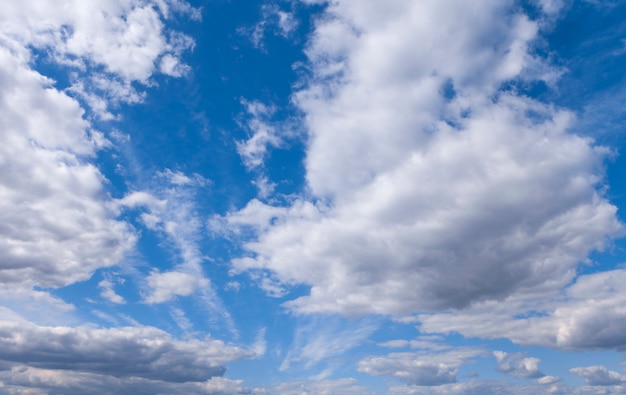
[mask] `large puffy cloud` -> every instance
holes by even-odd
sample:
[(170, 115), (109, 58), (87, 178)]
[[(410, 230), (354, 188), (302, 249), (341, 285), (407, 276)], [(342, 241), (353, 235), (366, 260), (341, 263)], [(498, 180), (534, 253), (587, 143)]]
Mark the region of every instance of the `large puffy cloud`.
[(174, 339), (168, 334), (158, 329), (150, 327), (133, 327), (102, 329), (96, 329), (85, 327), (42, 327), (23, 321), (8, 322), (3, 320), (0, 324), (0, 361), (6, 367), (25, 366), (31, 368), (43, 369), (60, 375), (64, 371), (78, 371), (116, 377), (134, 377), (167, 382), (203, 382), (214, 376), (221, 376), (225, 370), (223, 364), (235, 360), (256, 356), (255, 351), (245, 350), (213, 339), (180, 341)]
[(26, 63), (4, 48), (0, 48), (0, 131), (3, 141), (0, 158), (0, 192), (2, 196), (0, 208), (0, 284), (13, 287), (28, 286), (56, 287), (87, 279), (96, 268), (116, 264), (134, 243), (134, 235), (127, 225), (114, 219), (115, 213), (107, 204), (108, 199), (103, 186), (104, 177), (97, 168), (87, 161), (94, 153), (102, 139), (98, 133), (90, 131), (88, 123), (82, 118), (83, 112), (76, 101), (50, 86), (50, 81), (28, 68)]
[(309, 199), (296, 201), (287, 208), (265, 206), (257, 201), (223, 219), (234, 228), (250, 227), (256, 235), (244, 245), (250, 255), (233, 261), (234, 270), (269, 269), (284, 282), (310, 284), (311, 293), (286, 304), (298, 312), (317, 312), (405, 314), (409, 312), (461, 308), (483, 301), (501, 299), (516, 293), (536, 293), (565, 286), (574, 278), (577, 265), (594, 249), (602, 249), (608, 237), (618, 234), (623, 227), (616, 218), (616, 208), (602, 196), (602, 163), (608, 151), (573, 133), (576, 121), (571, 113), (498, 89), (507, 81), (529, 79), (552, 81), (559, 73), (532, 55), (532, 44), (541, 26), (515, 10), (510, 1), (386, 2), (332, 1), (317, 23), (307, 50), (313, 75), (306, 89), (296, 93), (295, 101), (303, 112), (309, 135), (306, 163)]
[[(44, 1), (32, 0), (6, 5), (0, 14), (0, 119), (0, 131), (3, 141), (1, 161), (0, 192), (2, 196), (0, 230), (0, 285), (58, 287), (87, 279), (95, 269), (118, 263), (134, 244), (135, 236), (127, 224), (117, 220), (116, 206), (106, 193), (104, 176), (90, 161), (99, 149), (111, 145), (100, 133), (93, 130), (78, 101), (54, 86), (54, 82), (31, 69), (39, 57), (69, 68), (74, 84), (68, 91), (82, 96), (102, 116), (111, 102), (140, 100), (140, 95), (133, 88), (133, 82), (148, 83), (153, 74), (163, 72), (176, 75), (171, 63), (193, 44), (188, 37), (166, 29), (161, 21), (175, 11), (194, 15), (194, 10), (185, 2), (177, 0), (165, 1), (101, 0), (88, 4), (70, 0), (52, 3)], [(167, 56), (168, 66), (165, 71), (159, 64)]]
[(65, 0), (53, 3), (39, 0), (29, 0), (18, 3), (7, 4), (0, 15), (1, 24), (0, 35), (5, 45), (22, 46), (27, 45), (50, 50), (55, 60), (63, 64), (82, 67), (90, 65), (102, 66), (106, 72), (119, 76), (125, 81), (147, 81), (155, 71), (159, 71), (160, 61), (171, 64), (166, 67), (161, 67), (160, 71), (174, 70), (171, 62), (179, 62), (177, 56), (191, 45), (190, 39), (174, 32), (168, 39), (162, 20), (162, 16), (168, 17), (172, 11), (191, 13), (197, 16), (197, 12), (183, 1), (176, 0), (156, 1), (132, 0), (97, 0), (88, 4), (75, 0)]

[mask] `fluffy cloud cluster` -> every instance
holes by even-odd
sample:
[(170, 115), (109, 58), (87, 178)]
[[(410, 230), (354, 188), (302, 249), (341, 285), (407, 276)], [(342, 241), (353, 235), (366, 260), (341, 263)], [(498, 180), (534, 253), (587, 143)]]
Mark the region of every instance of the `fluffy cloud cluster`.
[[(0, 363), (4, 369), (0, 376), (4, 383), (12, 386), (25, 385), (43, 388), (49, 387), (56, 388), (52, 393), (77, 393), (99, 379), (106, 383), (124, 388), (125, 394), (133, 387), (141, 388), (144, 383), (157, 387), (155, 381), (167, 384), (193, 382), (208, 388), (217, 383), (206, 380), (223, 375), (225, 369), (222, 365), (231, 361), (254, 356), (254, 351), (246, 350), (213, 339), (181, 341), (173, 339), (170, 335), (158, 329), (149, 327), (131, 327), (107, 329), (96, 329), (85, 327), (41, 327), (22, 321), (8, 322), (4, 321), (0, 323)], [(144, 389), (138, 393), (149, 393)], [(123, 387), (123, 383), (132, 385)], [(164, 393), (162, 388), (158, 393)]]
[(626, 324), (626, 293), (621, 285), (626, 279), (626, 269), (617, 269), (580, 276), (574, 284), (566, 288), (562, 294), (555, 295), (551, 292), (540, 292), (533, 294), (515, 296), (499, 301), (489, 301), (477, 304), (466, 310), (441, 314), (419, 315), (418, 320), (423, 331), (441, 333), (454, 331), (469, 337), (498, 338), (508, 338), (519, 344), (574, 349), (612, 349), (625, 350), (626, 340), (623, 329)]
[(384, 356), (369, 357), (359, 362), (359, 370), (367, 374), (393, 377), (411, 385), (424, 386), (435, 386), (456, 382), (459, 367), (473, 358), (484, 355), (484, 351), (479, 349), (459, 349), (437, 353), (427, 352), (412, 352), (394, 353)]
[(539, 369), (540, 360), (538, 358), (526, 357), (521, 354), (511, 354), (501, 351), (495, 351), (494, 355), (498, 364), (498, 370), (518, 378), (541, 378), (545, 376)]
[(118, 263), (134, 242), (134, 235), (127, 225), (114, 219), (114, 213), (107, 204), (108, 199), (103, 186), (104, 176), (88, 160), (104, 141), (99, 133), (91, 131), (77, 102), (51, 86), (51, 81), (29, 69), (26, 61), (17, 57), (6, 48), (0, 47), (0, 134), (4, 143), (0, 149), (0, 190), (3, 197), (0, 206), (0, 286), (25, 287), (36, 285), (43, 287), (58, 287), (89, 278), (94, 269)]
[[(74, 0), (64, 0), (53, 4), (45, 1), (37, 0), (30, 0), (5, 6), (0, 17), (2, 21), (1, 37), (5, 45), (21, 46), (30, 45), (36, 48), (49, 49), (54, 60), (60, 63), (79, 67), (94, 66), (102, 66), (105, 71), (121, 77), (124, 81), (146, 81), (155, 71), (159, 70), (159, 63), (178, 62), (173, 55), (177, 55), (189, 46), (188, 39), (176, 34), (168, 39), (161, 19), (170, 15), (172, 11), (183, 12), (198, 15), (186, 2), (178, 0), (156, 1), (130, 0), (98, 0), (89, 4)], [(161, 67), (161, 71), (172, 70), (168, 67)]]
[(195, 11), (184, 1), (99, 0), (88, 4), (71, 0), (54, 2), (32, 0), (9, 4), (0, 12), (0, 85), (0, 132), (3, 139), (0, 184), (2, 194), (0, 236), (0, 285), (57, 287), (87, 279), (95, 269), (118, 263), (134, 244), (135, 236), (127, 224), (116, 220), (116, 210), (104, 188), (105, 178), (90, 161), (98, 150), (111, 145), (102, 134), (92, 129), (79, 102), (54, 86), (54, 82), (31, 69), (33, 63), (40, 59), (73, 69), (74, 85), (68, 91), (82, 96), (96, 113), (104, 114), (109, 103), (120, 101), (136, 101), (137, 96), (132, 83), (147, 83), (154, 73), (180, 74), (178, 56), (193, 44), (188, 37), (166, 30), (162, 21), (174, 11), (194, 15)]
[(303, 112), (309, 135), (306, 162), (308, 198), (297, 199), (288, 207), (272, 207), (253, 200), (246, 207), (223, 218), (223, 223), (243, 236), (242, 229), (252, 230), (254, 237), (243, 244), (249, 254), (233, 261), (234, 270), (270, 270), (283, 284), (303, 283), (311, 286), (310, 294), (286, 303), (297, 312), (333, 312), (351, 315), (372, 313), (393, 314), (463, 308), (479, 303), (520, 295), (556, 291), (572, 281), (577, 267), (592, 251), (602, 249), (608, 239), (622, 231), (615, 209), (600, 192), (603, 186), (602, 164), (609, 151), (576, 134), (574, 115), (501, 88), (506, 84), (524, 81), (554, 82), (560, 72), (534, 55), (533, 44), (541, 25), (541, 19), (532, 20), (507, 0), (392, 2), (338, 0), (328, 2), (324, 15), (317, 20), (307, 51), (312, 75), (305, 88), (295, 94), (295, 102)]
[(570, 372), (584, 377), (587, 384), (591, 386), (605, 386), (620, 385), (626, 383), (626, 376), (620, 374), (620, 373), (608, 370), (606, 367), (599, 365), (595, 365), (597, 366), (581, 367), (570, 369)]

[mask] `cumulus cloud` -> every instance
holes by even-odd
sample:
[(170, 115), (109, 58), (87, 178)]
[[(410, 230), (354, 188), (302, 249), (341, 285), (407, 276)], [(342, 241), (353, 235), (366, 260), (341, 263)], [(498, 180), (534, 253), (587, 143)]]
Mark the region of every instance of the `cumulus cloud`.
[(96, 268), (117, 264), (134, 244), (135, 236), (129, 225), (115, 219), (116, 213), (111, 208), (103, 185), (104, 177), (89, 160), (96, 152), (98, 135), (83, 118), (83, 111), (75, 100), (51, 86), (51, 81), (29, 68), (27, 63), (5, 48), (0, 47), (0, 131), (3, 141), (0, 158), (0, 191), (4, 197), (0, 204), (0, 285), (15, 287), (57, 287), (88, 279)]
[[(129, 81), (146, 82), (156, 70), (156, 62), (163, 55), (169, 53), (178, 55), (192, 44), (180, 34), (173, 35), (174, 40), (168, 40), (159, 10), (165, 11), (165, 16), (169, 16), (169, 10), (180, 8), (185, 2), (177, 1), (100, 0), (88, 5), (76, 0), (66, 0), (52, 4), (43, 1), (31, 0), (5, 7), (2, 14), (2, 37), (11, 44), (20, 46), (31, 45), (38, 48), (51, 50), (56, 61), (60, 63), (82, 67), (93, 64), (103, 67), (105, 71)], [(155, 7), (159, 2), (161, 7)]]
[(420, 315), (418, 319), (422, 330), (428, 332), (438, 333), (454, 331), (469, 337), (496, 338), (508, 338), (519, 344), (562, 348), (571, 350), (580, 349), (626, 349), (626, 339), (623, 329), (626, 324), (626, 293), (621, 285), (626, 279), (626, 269), (617, 269), (580, 276), (573, 285), (566, 288), (564, 292), (544, 292), (508, 298), (499, 302), (491, 301), (477, 304), (466, 310), (441, 314)]
[(34, 48), (38, 56), (47, 56), (49, 60), (74, 70), (70, 77), (72, 85), (68, 91), (80, 98), (102, 119), (112, 119), (116, 116), (109, 110), (120, 102), (135, 103), (142, 100), (144, 95), (132, 83), (147, 84), (156, 72), (176, 77), (184, 75), (188, 68), (180, 59), (181, 53), (193, 47), (193, 40), (181, 33), (166, 30), (163, 20), (171, 17), (174, 12), (197, 18), (198, 12), (183, 1), (171, 0), (142, 1), (138, 0), (101, 0), (88, 4), (74, 0), (64, 0), (53, 4), (37, 0), (29, 0), (16, 5), (7, 6), (0, 17), (0, 37), (4, 46), (27, 54), (27, 48)]
[(53, 371), (79, 371), (115, 377), (136, 377), (169, 382), (205, 381), (214, 376), (221, 376), (225, 370), (223, 364), (234, 360), (253, 357), (255, 353), (212, 339), (179, 341), (174, 339), (168, 334), (158, 329), (150, 327), (133, 327), (102, 329), (96, 329), (85, 327), (44, 327), (24, 322), (12, 322), (2, 321), (0, 325), (0, 360), (12, 366), (25, 366)]
[(614, 207), (603, 195), (602, 163), (609, 151), (574, 133), (576, 124), (574, 114), (499, 89), (506, 82), (531, 78), (550, 80), (550, 66), (535, 56), (532, 47), (541, 23), (513, 10), (513, 1), (384, 2), (332, 1), (317, 22), (307, 49), (312, 74), (306, 88), (295, 93), (295, 102), (303, 112), (308, 132), (306, 163), (307, 196), (286, 207), (261, 207), (257, 201), (223, 218), (233, 229), (244, 223), (252, 224), (271, 211), (269, 222), (256, 227), (254, 236), (243, 243), (248, 256), (232, 260), (235, 270), (269, 269), (283, 282), (310, 284), (310, 294), (286, 303), (290, 309), (304, 313), (331, 312), (351, 315), (372, 313), (393, 314), (463, 308), (485, 300), (500, 300), (516, 293), (535, 293), (547, 287), (559, 289), (573, 280), (576, 268), (592, 251), (604, 248), (607, 239), (623, 231)]
[(32, 0), (6, 6), (0, 16), (0, 82), (2, 89), (0, 100), (1, 130), (3, 140), (0, 185), (3, 197), (2, 206), (0, 253), (2, 264), (0, 283), (14, 287), (59, 287), (89, 278), (95, 269), (119, 263), (133, 246), (137, 236), (129, 225), (116, 219), (119, 207), (106, 193), (104, 176), (90, 161), (100, 149), (111, 146), (101, 133), (92, 129), (79, 102), (55, 86), (54, 82), (31, 69), (33, 61), (42, 56), (70, 70), (68, 77), (76, 83), (66, 91), (94, 105), (92, 110), (105, 118), (114, 117), (108, 111), (109, 104), (122, 101), (133, 103), (141, 100), (141, 95), (133, 89), (133, 82), (146, 83), (157, 70), (156, 64), (162, 56), (178, 57), (194, 43), (189, 37), (165, 30), (162, 19), (175, 11), (190, 15), (192, 8), (179, 0), (150, 2), (127, 0), (101, 0), (87, 5), (79, 1), (67, 0), (54, 3)]
[(608, 370), (605, 366), (597, 365), (598, 366), (580, 367), (570, 369), (570, 372), (578, 375), (584, 377), (587, 384), (591, 386), (609, 386), (622, 384), (626, 382), (626, 377), (617, 372)]
[(146, 279), (151, 292), (145, 299), (145, 303), (162, 303), (171, 299), (175, 296), (189, 296), (199, 288), (209, 287), (210, 283), (207, 279), (199, 278), (192, 274), (174, 271), (162, 273), (154, 270)]
[(539, 370), (539, 365), (541, 360), (537, 358), (527, 357), (520, 353), (512, 354), (501, 351), (494, 351), (494, 355), (498, 364), (497, 370), (518, 378), (534, 378), (539, 379), (546, 375)]
[(472, 348), (459, 348), (436, 353), (430, 352), (414, 352), (392, 353), (385, 356), (373, 356), (360, 360), (358, 366), (359, 371), (373, 375), (394, 377), (410, 385), (425, 386), (434, 386), (456, 382), (459, 367), (467, 363), (473, 358), (484, 355), (484, 350)]

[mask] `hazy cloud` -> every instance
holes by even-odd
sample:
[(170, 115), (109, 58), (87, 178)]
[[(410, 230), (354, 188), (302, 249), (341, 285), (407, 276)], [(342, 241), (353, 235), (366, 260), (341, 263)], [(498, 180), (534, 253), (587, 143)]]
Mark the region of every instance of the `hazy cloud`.
[(373, 356), (360, 360), (358, 367), (359, 371), (373, 375), (393, 377), (411, 385), (424, 386), (434, 386), (456, 382), (459, 368), (473, 358), (484, 355), (484, 350), (468, 348), (458, 348), (437, 353), (429, 352), (414, 352), (392, 353), (385, 356)]

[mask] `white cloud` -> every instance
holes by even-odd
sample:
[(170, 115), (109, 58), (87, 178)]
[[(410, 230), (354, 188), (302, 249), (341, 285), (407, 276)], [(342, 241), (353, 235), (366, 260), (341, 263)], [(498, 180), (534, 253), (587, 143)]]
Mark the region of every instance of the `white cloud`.
[(261, 7), (261, 20), (251, 28), (243, 28), (239, 29), (241, 33), (248, 35), (255, 48), (265, 51), (265, 37), (269, 29), (274, 35), (279, 35), (285, 38), (289, 38), (300, 24), (292, 12), (283, 10), (276, 4), (266, 4)]
[(179, 328), (186, 332), (190, 332), (193, 328), (193, 324), (187, 317), (183, 309), (172, 307), (170, 310), (170, 315), (174, 321), (175, 321)]
[(379, 323), (371, 319), (365, 319), (350, 321), (346, 321), (340, 317), (313, 317), (307, 318), (303, 317), (298, 323), (295, 332), (294, 341), (280, 367), (281, 371), (291, 369), (292, 365), (301, 364), (308, 368), (324, 362), (331, 363), (330, 359), (340, 356), (359, 345), (378, 329)]
[(188, 73), (190, 69), (189, 66), (180, 63), (180, 60), (176, 57), (170, 54), (167, 54), (162, 57), (159, 68), (162, 73), (168, 75), (175, 77), (180, 77)]
[(497, 89), (510, 79), (549, 78), (551, 68), (533, 55), (532, 45), (540, 26), (512, 9), (513, 1), (384, 2), (344, 0), (331, 2), (317, 23), (307, 50), (313, 76), (305, 89), (295, 93), (295, 101), (303, 112), (309, 134), (306, 161), (307, 193), (316, 204), (301, 198), (286, 208), (264, 206), (253, 200), (247, 207), (222, 219), (227, 226), (252, 225), (272, 212), (270, 222), (254, 228), (255, 236), (244, 244), (248, 257), (232, 260), (236, 270), (269, 269), (283, 282), (311, 284), (311, 294), (288, 302), (286, 306), (300, 313), (331, 312), (351, 315), (372, 313), (395, 314), (466, 307), (487, 300), (500, 300), (514, 294), (532, 294), (565, 286), (575, 277), (575, 268), (594, 250), (603, 248), (608, 238), (622, 231), (614, 206), (602, 196), (602, 163), (609, 151), (572, 132), (576, 124), (572, 113)]
[(543, 376), (539, 378), (538, 377), (537, 382), (540, 384), (545, 385), (549, 385), (554, 384), (560, 381), (560, 378), (556, 376)]
[(373, 356), (360, 360), (358, 366), (359, 371), (373, 375), (394, 377), (410, 385), (425, 386), (435, 386), (457, 382), (458, 369), (472, 359), (485, 354), (484, 350), (472, 348), (459, 348), (436, 353), (430, 352), (411, 352), (393, 353), (383, 356)]
[(146, 280), (150, 289), (150, 293), (145, 298), (145, 303), (161, 303), (166, 302), (176, 296), (188, 296), (195, 292), (198, 288), (205, 288), (210, 286), (209, 280), (203, 278), (199, 278), (195, 275), (187, 273), (173, 271), (161, 273), (155, 270), (148, 276)]
[(514, 354), (507, 353), (503, 351), (494, 351), (494, 355), (498, 364), (498, 371), (505, 373), (518, 378), (531, 378), (540, 379), (546, 375), (539, 370), (539, 365), (541, 360), (537, 358), (527, 357), (520, 353)]
[(593, 386), (607, 386), (618, 385), (626, 383), (626, 376), (622, 375), (617, 372), (611, 371), (604, 366), (598, 365), (599, 366), (579, 367), (570, 369), (570, 372), (584, 377), (587, 384)]
[(278, 132), (274, 126), (268, 121), (275, 110), (259, 102), (243, 102), (250, 117), (245, 124), (245, 128), (250, 131), (251, 135), (248, 140), (237, 143), (237, 150), (244, 163), (248, 170), (251, 170), (262, 166), (269, 147), (278, 147), (282, 142)]
[(204, 226), (197, 209), (197, 196), (202, 189), (210, 185), (211, 181), (196, 173), (190, 175), (182, 172), (166, 169), (153, 175), (144, 174), (139, 176), (144, 179), (152, 179), (152, 186), (141, 191), (133, 191), (115, 202), (118, 207), (137, 210), (140, 219), (149, 230), (156, 232), (172, 255), (176, 263), (171, 269), (153, 270), (146, 275), (142, 292), (144, 302), (149, 304), (166, 303), (179, 296), (193, 296), (200, 299), (211, 321), (227, 327), (233, 333), (237, 333), (232, 319), (203, 270), (203, 263), (210, 259), (202, 253), (202, 242)]
[(299, 24), (295, 17), (293, 13), (280, 10), (276, 10), (276, 14), (278, 18), (277, 24), (280, 30), (280, 34), (285, 37), (289, 37), (292, 33), (298, 26)]
[(196, 173), (194, 173), (191, 177), (186, 175), (180, 171), (173, 171), (169, 169), (165, 169), (165, 171), (156, 173), (159, 177), (163, 177), (165, 179), (174, 186), (195, 186), (199, 187), (208, 185), (211, 181)]
[(116, 293), (114, 289), (114, 283), (108, 279), (104, 279), (98, 283), (98, 287), (101, 291), (100, 295), (104, 298), (114, 303), (118, 304), (122, 304), (126, 303), (125, 299), (121, 296)]
[[(30, 69), (36, 57), (50, 56), (47, 60), (67, 67), (69, 80), (74, 84), (67, 91), (83, 99), (104, 119), (116, 118), (108, 108), (120, 102), (135, 103), (143, 99), (133, 86), (134, 81), (145, 85), (157, 70), (155, 64), (164, 55), (178, 58), (182, 52), (193, 46), (193, 41), (184, 35), (166, 31), (154, 2), (129, 0), (97, 0), (87, 5), (81, 1), (67, 0), (51, 3), (44, 1), (28, 0), (5, 6), (0, 16), (0, 82), (2, 89), (0, 108), (3, 145), (0, 186), (3, 197), (0, 233), (0, 253), (2, 264), (0, 283), (14, 287), (59, 287), (89, 278), (95, 269), (118, 264), (134, 245), (136, 235), (128, 224), (116, 219), (120, 206), (106, 195), (104, 176), (90, 161), (100, 149), (111, 146), (101, 133), (92, 129), (79, 102), (53, 86), (55, 82)], [(189, 14), (193, 10), (185, 2), (177, 1), (159, 1), (160, 8)]]
[[(88, 4), (75, 0), (63, 0), (53, 4), (45, 1), (31, 0), (9, 5), (3, 9), (1, 30), (4, 40), (16, 41), (21, 46), (32, 45), (37, 48), (46, 49), (50, 48), (57, 61), (72, 64), (91, 64), (103, 66), (106, 71), (121, 77), (127, 81), (147, 81), (156, 70), (156, 62), (163, 53), (170, 48), (178, 55), (180, 48), (171, 45), (168, 41), (161, 18), (152, 1), (125, 0), (98, 0)], [(163, 5), (184, 4), (179, 1), (160, 1)]]
[(57, 287), (88, 279), (96, 268), (117, 264), (134, 244), (135, 236), (129, 225), (115, 219), (116, 213), (109, 208), (109, 199), (104, 190), (104, 176), (88, 160), (95, 154), (98, 143), (87, 122), (82, 117), (83, 111), (75, 100), (50, 86), (50, 82), (4, 48), (0, 47), (0, 132), (3, 142), (0, 152), (0, 193), (3, 197), (0, 204), (0, 263), (1, 268), (0, 285), (15, 287), (26, 286)]
[(181, 53), (193, 47), (193, 40), (181, 33), (168, 31), (161, 20), (170, 16), (170, 11), (193, 16), (193, 9), (187, 3), (177, 0), (144, 1), (140, 0), (97, 0), (87, 4), (77, 0), (62, 0), (54, 3), (38, 0), (28, 0), (4, 8), (0, 20), (0, 42), (7, 47), (25, 54), (30, 53), (26, 48), (34, 48), (38, 56), (48, 56), (50, 60), (74, 70), (70, 77), (72, 84), (68, 91), (83, 99), (96, 115), (103, 119), (112, 119), (116, 116), (109, 110), (120, 102), (137, 103), (145, 97), (131, 83), (148, 84), (153, 75), (159, 72), (172, 76), (182, 76), (188, 68), (180, 59)]
[(267, 176), (260, 176), (255, 180), (251, 182), (256, 186), (258, 190), (258, 194), (259, 198), (263, 199), (267, 198), (272, 195), (276, 186), (276, 183), (271, 182)]

